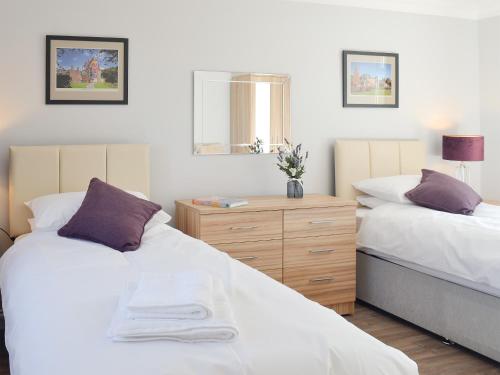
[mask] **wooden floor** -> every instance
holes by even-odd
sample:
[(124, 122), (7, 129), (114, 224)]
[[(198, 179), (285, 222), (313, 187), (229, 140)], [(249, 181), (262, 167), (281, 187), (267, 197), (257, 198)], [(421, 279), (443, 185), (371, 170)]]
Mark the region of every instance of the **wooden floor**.
[(420, 375), (447, 375), (500, 374), (500, 364), (478, 355), (457, 345), (449, 346), (442, 343), (441, 338), (374, 308), (368, 305), (357, 303), (355, 316), (346, 318), (361, 329), (385, 343), (402, 351), (418, 364)]
[[(500, 364), (478, 355), (457, 345), (447, 346), (442, 343), (440, 338), (412, 325), (367, 305), (357, 303), (355, 316), (347, 318), (355, 325), (383, 342), (404, 352), (418, 364), (420, 375), (477, 375), (482, 374), (487, 375), (500, 374)], [(0, 344), (0, 375), (9, 375), (9, 368), (8, 355), (4, 347)]]

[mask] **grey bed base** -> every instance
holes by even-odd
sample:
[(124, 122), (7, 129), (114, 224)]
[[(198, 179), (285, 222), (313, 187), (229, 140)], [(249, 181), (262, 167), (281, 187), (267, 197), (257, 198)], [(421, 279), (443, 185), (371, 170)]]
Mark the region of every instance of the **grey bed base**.
[(357, 250), (357, 298), (403, 319), (434, 333), (490, 358), (500, 362), (500, 298), (496, 297), (437, 278), (367, 254)]

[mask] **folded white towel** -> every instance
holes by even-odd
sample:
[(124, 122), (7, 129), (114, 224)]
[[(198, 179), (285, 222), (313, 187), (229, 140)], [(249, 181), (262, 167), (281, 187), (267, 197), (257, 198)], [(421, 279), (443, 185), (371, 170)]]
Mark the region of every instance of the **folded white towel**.
[(146, 273), (142, 274), (135, 291), (132, 295), (127, 307), (128, 313), (127, 317), (134, 319), (149, 319), (153, 318), (162, 319), (205, 319), (211, 317), (213, 310), (213, 281), (210, 274), (202, 272), (181, 272), (173, 274), (164, 274)]
[(113, 318), (108, 334), (114, 341), (136, 341), (167, 340), (192, 343), (199, 342), (227, 342), (235, 340), (239, 334), (233, 315), (231, 307), (223, 285), (221, 280), (214, 280), (213, 307), (213, 314), (210, 318), (191, 320), (186, 319), (180, 320), (152, 319), (127, 319), (126, 315), (127, 305), (133, 291), (129, 289), (123, 294), (120, 300), (118, 308)]

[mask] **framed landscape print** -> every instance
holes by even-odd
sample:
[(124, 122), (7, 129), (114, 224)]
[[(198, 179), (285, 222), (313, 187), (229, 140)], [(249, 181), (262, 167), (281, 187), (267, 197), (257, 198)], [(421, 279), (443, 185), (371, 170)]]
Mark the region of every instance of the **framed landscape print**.
[(120, 38), (111, 38), (46, 35), (46, 104), (128, 104), (128, 39)]
[(399, 77), (398, 54), (392, 53), (362, 52), (360, 51), (343, 51), (343, 107), (388, 107), (395, 108), (399, 107)]

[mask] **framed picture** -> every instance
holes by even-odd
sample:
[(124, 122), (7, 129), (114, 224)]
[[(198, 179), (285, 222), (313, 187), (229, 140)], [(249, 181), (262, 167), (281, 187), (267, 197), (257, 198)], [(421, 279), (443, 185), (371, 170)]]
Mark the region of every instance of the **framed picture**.
[(46, 35), (46, 104), (128, 104), (128, 39), (120, 38), (111, 38)]
[(343, 107), (386, 107), (395, 108), (399, 107), (399, 59), (398, 54), (392, 53), (364, 52), (358, 51), (343, 51)]

